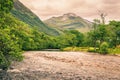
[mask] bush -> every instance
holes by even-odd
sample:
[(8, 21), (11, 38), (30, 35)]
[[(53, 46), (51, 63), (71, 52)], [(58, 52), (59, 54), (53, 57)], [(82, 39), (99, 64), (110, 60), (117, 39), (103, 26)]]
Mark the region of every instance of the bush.
[(100, 46), (100, 51), (98, 51), (102, 54), (108, 54), (110, 52), (108, 50), (109, 46), (107, 42), (103, 42)]

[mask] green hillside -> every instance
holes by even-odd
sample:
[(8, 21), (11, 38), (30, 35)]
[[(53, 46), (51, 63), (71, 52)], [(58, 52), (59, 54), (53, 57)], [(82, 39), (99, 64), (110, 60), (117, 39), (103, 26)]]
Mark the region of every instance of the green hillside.
[(58, 29), (61, 30), (77, 30), (81, 32), (87, 32), (91, 30), (92, 28), (92, 23), (80, 17), (73, 13), (70, 13), (66, 14), (62, 15), (64, 16), (54, 17), (53, 17), (49, 19), (44, 21), (47, 25)]
[(11, 12), (14, 16), (27, 24), (31, 25), (30, 26), (35, 28), (41, 31), (47, 33), (45, 34), (54, 35), (59, 35), (59, 32), (56, 30), (52, 28), (45, 25), (35, 14), (26, 7), (19, 1), (18, 0), (14, 0), (14, 7), (12, 11)]

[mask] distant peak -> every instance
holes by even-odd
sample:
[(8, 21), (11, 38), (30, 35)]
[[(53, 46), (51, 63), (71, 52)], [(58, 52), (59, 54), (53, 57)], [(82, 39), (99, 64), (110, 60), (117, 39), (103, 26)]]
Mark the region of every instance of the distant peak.
[(78, 16), (74, 13), (67, 13), (62, 16), (70, 17), (73, 16), (71, 17), (76, 17)]

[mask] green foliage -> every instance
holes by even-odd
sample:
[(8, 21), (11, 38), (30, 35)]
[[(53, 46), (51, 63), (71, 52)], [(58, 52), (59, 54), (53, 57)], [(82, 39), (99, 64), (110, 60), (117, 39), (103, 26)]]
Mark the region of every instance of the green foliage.
[[(1, 19), (0, 26), (0, 49), (2, 56), (2, 58), (0, 54), (1, 59), (0, 57), (1, 64), (0, 65), (3, 67), (7, 66), (8, 67), (9, 67), (10, 63), (15, 60), (22, 60), (23, 56), (22, 58), (22, 50), (38, 50), (50, 48), (56, 48), (57, 43), (55, 42), (56, 40), (56, 38), (52, 37), (40, 32), (37, 30), (31, 28), (26, 24), (20, 21), (14, 17), (10, 14), (5, 14), (4, 19)], [(8, 63), (9, 65), (7, 65)]]
[(111, 47), (115, 47), (120, 44), (120, 21), (110, 21), (110, 22), (109, 26), (108, 24), (110, 33), (108, 34), (110, 34), (110, 38), (109, 42)]
[(61, 36), (56, 37), (55, 41), (56, 40), (57, 49), (58, 48), (63, 48), (73, 46), (79, 46), (77, 47), (82, 46), (82, 41), (84, 37), (83, 34), (75, 30), (70, 30), (72, 31), (64, 31), (65, 34), (59, 35)]
[(33, 27), (31, 28), (36, 29), (49, 35), (55, 35), (53, 36), (59, 35), (59, 32), (57, 30), (46, 25), (40, 20), (38, 16), (37, 16), (32, 12), (30, 11), (32, 10), (30, 10), (26, 7), (18, 0), (14, 0), (14, 7), (11, 11), (11, 14), (20, 20), (29, 25), (29, 27)]
[(13, 18), (9, 17), (9, 12), (12, 8), (13, 4), (13, 0), (0, 0), (0, 69), (1, 67), (4, 71), (6, 69), (10, 66), (11, 62), (15, 60), (20, 60), (18, 61), (22, 60), (23, 56), (22, 58), (22, 51), (19, 44), (17, 44), (17, 40), (15, 36), (10, 34), (11, 30), (9, 27), (12, 25), (13, 26), (12, 22), (13, 23), (15, 24), (14, 20), (13, 22), (12, 19)]
[(107, 42), (103, 42), (100, 46), (100, 53), (103, 54), (108, 54), (108, 50), (109, 46)]
[[(119, 22), (114, 21), (112, 22), (108, 25), (100, 25), (102, 24), (97, 25), (96, 29), (91, 31), (92, 32), (87, 32), (89, 33), (85, 35), (85, 34), (83, 35), (82, 33), (82, 35), (76, 31), (73, 30), (69, 31), (65, 31), (65, 32), (70, 34), (66, 34), (68, 35), (66, 36), (65, 36), (67, 39), (63, 42), (62, 42), (64, 45), (68, 42), (67, 40), (68, 38), (66, 37), (71, 34), (75, 36), (73, 40), (72, 37), (71, 38), (72, 41), (76, 40), (74, 46), (79, 46), (76, 44), (79, 44), (78, 42), (80, 42), (80, 45), (82, 47), (86, 46), (87, 47), (91, 47), (87, 50), (90, 52), (97, 52), (102, 54), (106, 54), (110, 52), (110, 53), (112, 52), (108, 51), (108, 49), (109, 47), (113, 48), (117, 46), (118, 45), (120, 45), (120, 37), (119, 39), (120, 33), (119, 35), (120, 27)], [(64, 47), (68, 47), (63, 49), (69, 51), (74, 51), (78, 50), (74, 47), (74, 48), (69, 47), (73, 45), (68, 45), (70, 46), (66, 46)], [(64, 39), (62, 36), (61, 39)], [(117, 48), (116, 51), (118, 51)], [(109, 44), (110, 46), (108, 46)], [(67, 41), (67, 42), (65, 42), (66, 41)]]
[(78, 31), (76, 30), (70, 30), (69, 32), (75, 35), (76, 37), (75, 41), (76, 39), (76, 46), (79, 46), (77, 47), (82, 46), (84, 38), (84, 35)]
[(89, 40), (91, 44), (91, 45), (95, 47), (98, 40), (100, 43), (101, 43), (105, 41), (106, 41), (108, 34), (108, 32), (105, 25), (99, 25), (98, 28), (90, 32), (89, 32), (88, 36), (89, 34), (88, 38), (91, 40)]
[[(3, 61), (0, 63), (5, 63), (3, 64), (0, 64), (1, 65), (2, 65), (1, 68), (4, 68), (6, 66), (6, 68), (10, 65), (11, 61), (17, 60), (20, 61), (23, 59), (22, 52), (22, 51), (19, 44), (17, 44), (17, 41), (15, 36), (11, 35), (8, 34), (10, 34), (10, 30), (8, 29), (2, 29), (4, 30), (0, 30), (0, 59)], [(5, 64), (6, 64), (7, 65), (3, 65)]]
[(13, 0), (0, 0), (0, 12), (3, 12), (8, 13), (13, 7)]
[(52, 42), (54, 41), (51, 37), (46, 35), (47, 34), (42, 33), (37, 30), (33, 30), (33, 29), (29, 27), (30, 26), (20, 21), (11, 15), (12, 14), (7, 13), (7, 15), (3, 10), (4, 15), (0, 15), (1, 19), (0, 17), (0, 67), (3, 69), (9, 67), (12, 61), (16, 60), (20, 60), (19, 61), (23, 59), (22, 54), (22, 50), (39, 50), (47, 48), (55, 47), (55, 42), (53, 45)]
[[(119, 35), (120, 27), (120, 22), (118, 21), (119, 22), (115, 21), (109, 21), (111, 22), (107, 25), (98, 25), (98, 26), (95, 30), (91, 31), (88, 35), (89, 35), (88, 38), (89, 38), (88, 43), (92, 43), (88, 46), (99, 47), (99, 49), (102, 45), (104, 41), (108, 43), (106, 44), (108, 44), (110, 48), (115, 48), (116, 46), (120, 44), (120, 36), (119, 38), (120, 34)], [(103, 49), (103, 51), (101, 50), (96, 52), (106, 52), (107, 54), (108, 51)], [(109, 52), (112, 53), (111, 49), (110, 50)]]

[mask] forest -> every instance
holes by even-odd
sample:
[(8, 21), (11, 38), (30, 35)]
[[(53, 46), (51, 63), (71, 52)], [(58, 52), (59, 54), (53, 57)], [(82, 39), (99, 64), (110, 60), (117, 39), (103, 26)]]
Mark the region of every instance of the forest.
[(7, 68), (11, 65), (12, 61), (20, 61), (24, 59), (24, 58), (22, 55), (24, 51), (31, 51), (47, 49), (59, 49), (63, 51), (80, 51), (93, 52), (103, 54), (116, 54), (120, 53), (120, 21), (117, 21), (113, 20), (106, 24), (97, 19), (96, 18), (93, 22), (93, 28), (90, 32), (84, 33), (82, 33), (76, 30), (66, 30), (62, 32), (64, 33), (57, 36), (52, 36), (48, 34), (41, 32), (34, 28), (28, 27), (30, 26), (21, 21), (12, 15), (11, 14), (10, 12), (13, 7), (13, 0), (0, 0), (0, 68), (4, 70), (9, 69)]

